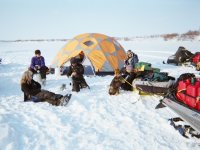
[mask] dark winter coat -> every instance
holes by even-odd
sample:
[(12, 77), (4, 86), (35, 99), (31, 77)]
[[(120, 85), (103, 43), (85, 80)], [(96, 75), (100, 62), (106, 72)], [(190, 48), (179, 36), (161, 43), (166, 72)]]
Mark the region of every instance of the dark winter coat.
[(43, 56), (37, 57), (36, 56), (32, 57), (30, 68), (31, 67), (33, 70), (36, 66), (37, 65), (41, 67), (45, 67), (45, 60)]
[(33, 80), (32, 79), (30, 84), (25, 83), (21, 84), (21, 89), (24, 93), (24, 101), (28, 100), (32, 97), (30, 96), (34, 96), (40, 92), (41, 92), (41, 85), (37, 82)]
[(119, 94), (119, 90), (123, 82), (124, 83), (125, 83), (124, 78), (121, 76), (115, 76), (111, 82), (110, 84), (109, 93), (111, 95)]
[(21, 85), (21, 89), (24, 93), (24, 101), (28, 101), (30, 100), (36, 102), (47, 102), (53, 105), (57, 105), (56, 106), (60, 105), (60, 100), (63, 96), (59, 94), (56, 94), (52, 92), (45, 90), (41, 90), (41, 85), (37, 82), (33, 80), (32, 79), (31, 84), (27, 84), (25, 83)]
[(131, 73), (125, 72), (127, 73), (122, 74), (122, 76), (125, 80), (124, 84), (123, 82), (121, 86), (121, 87), (123, 90), (132, 91), (133, 90), (132, 83), (136, 76), (136, 74), (135, 73)]
[(82, 64), (78, 64), (75, 66), (70, 65), (72, 66), (70, 66), (68, 71), (67, 76), (72, 76), (70, 75), (74, 72), (76, 72), (76, 76), (75, 76), (71, 78), (78, 79), (83, 78), (84, 70), (84, 68)]
[(84, 72), (84, 68), (83, 65), (78, 63), (76, 66), (72, 66), (72, 65), (70, 66), (68, 71), (67, 76), (71, 76), (74, 71), (76, 74), (77, 75), (72, 76), (72, 91), (74, 91), (79, 92), (80, 90), (80, 88), (84, 88), (89, 87), (85, 80), (83, 76)]

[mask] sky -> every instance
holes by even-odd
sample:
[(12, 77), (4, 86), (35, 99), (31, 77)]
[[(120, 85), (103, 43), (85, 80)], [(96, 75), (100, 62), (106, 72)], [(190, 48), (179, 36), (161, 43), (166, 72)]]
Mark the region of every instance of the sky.
[(109, 36), (122, 37), (129, 36), (127, 37), (169, 33), (183, 33), (189, 30), (200, 30), (200, 0), (0, 0), (0, 40), (34, 39), (51, 39), (72, 38), (78, 34), (87, 33), (101, 33)]

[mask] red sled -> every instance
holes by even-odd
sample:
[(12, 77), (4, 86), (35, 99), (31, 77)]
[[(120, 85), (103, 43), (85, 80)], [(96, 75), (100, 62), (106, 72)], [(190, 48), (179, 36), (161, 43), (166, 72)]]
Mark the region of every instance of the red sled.
[(199, 112), (200, 110), (200, 101), (198, 100), (196, 104), (196, 108)]
[(185, 101), (188, 106), (194, 108), (196, 107), (196, 98), (186, 95), (186, 97)]
[(192, 60), (193, 63), (198, 64), (196, 63), (200, 62), (200, 52), (197, 52), (194, 56)]
[(185, 102), (186, 96), (184, 93), (179, 92), (177, 93), (176, 94), (176, 98), (177, 96), (178, 100), (182, 101), (183, 103), (187, 103)]
[(190, 85), (190, 80), (188, 79), (184, 81), (180, 81), (178, 84), (178, 92), (185, 91), (188, 85)]

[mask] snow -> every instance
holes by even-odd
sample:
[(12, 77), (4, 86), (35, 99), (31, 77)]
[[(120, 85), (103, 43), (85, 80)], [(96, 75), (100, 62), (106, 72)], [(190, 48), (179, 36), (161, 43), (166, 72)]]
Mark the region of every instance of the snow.
[[(17, 150), (26, 149), (75, 149), (96, 150), (107, 149), (111, 150), (154, 149), (199, 149), (200, 141), (196, 139), (187, 139), (181, 136), (173, 127), (169, 125), (168, 119), (177, 115), (167, 108), (156, 110), (154, 109), (162, 97), (158, 96), (141, 96), (136, 92), (121, 91), (118, 96), (112, 96), (108, 95), (108, 86), (114, 76), (97, 77), (86, 77), (86, 80), (92, 89), (84, 89), (77, 93), (71, 92), (70, 79), (65, 76), (48, 75), (47, 80), (47, 85), (42, 88), (58, 93), (63, 94), (72, 93), (72, 97), (67, 107), (56, 107), (46, 103), (41, 103), (23, 102), (23, 95), (20, 89), (20, 79), (23, 72), (28, 68), (35, 49), (40, 49), (46, 60), (47, 67), (50, 65), (58, 50), (64, 46), (66, 42), (33, 42), (4, 43), (0, 43), (0, 56), (3, 62), (0, 66), (0, 149), (13, 149)], [(169, 72), (169, 75), (177, 77), (184, 72), (198, 73), (194, 68), (184, 67), (179, 67), (162, 64), (162, 61), (167, 59), (171, 55), (175, 53), (179, 46), (184, 46), (193, 52), (200, 51), (200, 41), (165, 41), (159, 39), (152, 39), (133, 41), (119, 41), (126, 50), (131, 49), (138, 54), (140, 61), (151, 62), (153, 66), (161, 68), (161, 71)], [(59, 91), (62, 84), (67, 84), (67, 89), (63, 91)]]

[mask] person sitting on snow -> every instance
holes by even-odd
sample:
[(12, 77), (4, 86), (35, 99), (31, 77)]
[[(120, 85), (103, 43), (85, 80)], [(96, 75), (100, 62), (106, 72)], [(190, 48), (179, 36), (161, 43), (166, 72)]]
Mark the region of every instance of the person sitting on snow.
[(67, 104), (71, 97), (71, 94), (66, 94), (68, 95), (63, 96), (59, 94), (56, 94), (52, 92), (45, 90), (41, 89), (41, 85), (37, 82), (33, 80), (33, 74), (32, 72), (28, 70), (29, 71), (25, 71), (21, 79), (21, 90), (23, 91), (24, 95), (24, 101), (42, 102), (47, 102), (53, 105), (58, 106), (60, 105), (63, 106)]
[(138, 56), (130, 50), (128, 50), (127, 53), (127, 57), (125, 61), (125, 66), (131, 65), (134, 69), (134, 65), (139, 62)]
[(125, 71), (124, 69), (122, 73), (121, 71), (121, 76), (122, 76), (125, 82), (123, 84), (122, 82), (121, 88), (124, 90), (131, 91), (133, 90), (132, 81), (136, 78), (137, 74), (137, 71), (139, 70), (134, 70), (132, 65), (128, 65), (125, 67)]
[(42, 83), (43, 84), (45, 85), (46, 79), (46, 73), (48, 69), (45, 65), (45, 60), (43, 56), (41, 56), (41, 51), (39, 50), (35, 50), (35, 55), (33, 58), (32, 56), (31, 63), (29, 70), (33, 72), (33, 74), (39, 73), (41, 75)]
[(80, 88), (84, 88), (89, 87), (86, 82), (83, 76), (84, 72), (84, 68), (82, 64), (80, 64), (79, 60), (74, 57), (72, 57), (70, 61), (71, 65), (69, 68), (67, 75), (68, 77), (71, 76), (72, 78), (72, 91), (74, 91), (79, 92), (80, 90)]
[(109, 91), (107, 92), (111, 95), (115, 95), (119, 94), (120, 86), (121, 88), (122, 83), (125, 83), (125, 79), (121, 76), (120, 71), (121, 70), (117, 69), (115, 71), (115, 75), (110, 84)]

